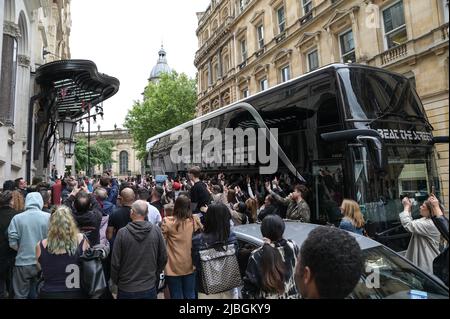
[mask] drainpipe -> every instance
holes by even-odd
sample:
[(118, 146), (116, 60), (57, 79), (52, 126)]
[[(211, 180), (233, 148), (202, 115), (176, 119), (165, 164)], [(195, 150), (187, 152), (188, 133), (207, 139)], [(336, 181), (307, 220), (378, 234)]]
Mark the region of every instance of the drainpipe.
[(31, 182), (31, 163), (32, 159), (33, 141), (33, 117), (34, 105), (37, 100), (42, 97), (41, 93), (31, 97), (29, 105), (28, 123), (27, 140), (27, 147), (26, 170), (26, 179), (28, 184), (32, 183)]

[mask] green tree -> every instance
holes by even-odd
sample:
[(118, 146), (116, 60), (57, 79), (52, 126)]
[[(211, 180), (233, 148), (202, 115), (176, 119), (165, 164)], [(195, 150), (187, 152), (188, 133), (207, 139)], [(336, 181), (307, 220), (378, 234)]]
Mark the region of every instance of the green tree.
[[(95, 144), (91, 144), (90, 149), (90, 163), (91, 167), (98, 165), (105, 165), (113, 163), (112, 154), (114, 150), (114, 144), (112, 141), (103, 139), (98, 139)], [(88, 165), (88, 143), (86, 138), (79, 138), (76, 145), (75, 150), (75, 165), (77, 171), (87, 171)]]
[(174, 71), (171, 73), (162, 74), (159, 83), (150, 82), (146, 88), (144, 94), (143, 102), (135, 101), (133, 108), (127, 114), (124, 125), (129, 131), (133, 138), (138, 155), (141, 160), (145, 157), (146, 149), (146, 142), (149, 138), (183, 123), (194, 118), (197, 99), (196, 86), (196, 81), (183, 74), (179, 74)]

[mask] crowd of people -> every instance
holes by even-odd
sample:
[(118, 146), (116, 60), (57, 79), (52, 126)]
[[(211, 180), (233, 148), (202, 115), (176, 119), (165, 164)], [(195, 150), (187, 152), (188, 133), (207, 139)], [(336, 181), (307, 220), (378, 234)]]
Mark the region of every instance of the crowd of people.
[[(159, 294), (171, 299), (234, 298), (344, 298), (353, 290), (363, 272), (363, 258), (358, 243), (348, 232), (364, 235), (364, 219), (357, 202), (344, 198), (340, 207), (342, 215), (338, 227), (319, 227), (312, 231), (301, 247), (284, 235), (286, 219), (307, 223), (311, 221), (309, 201), (310, 191), (305, 185), (297, 184), (287, 174), (264, 179), (236, 174), (203, 175), (199, 167), (192, 167), (187, 176), (170, 178), (161, 183), (151, 178), (118, 180), (108, 172), (97, 178), (77, 178), (69, 176), (57, 178), (48, 184), (36, 177), (29, 188), (24, 179), (5, 182), (0, 197), (0, 298), (13, 298), (74, 299), (87, 297), (76, 275), (81, 264), (80, 256), (90, 248), (100, 248), (107, 252), (102, 264), (108, 287), (101, 297), (124, 299), (155, 299)], [(448, 280), (448, 249), (440, 254), (438, 246), (441, 233), (448, 241), (448, 222), (436, 198), (432, 196), (421, 208), (423, 219), (413, 221), (410, 215), (410, 202), (403, 200), (405, 210), (399, 216), (404, 227), (413, 234), (406, 257), (428, 272), (433, 272), (435, 258), (446, 261), (440, 272)], [(218, 293), (208, 294), (202, 267), (204, 249), (219, 247), (232, 247), (238, 261), (243, 287), (234, 287)], [(233, 227), (249, 223), (259, 223), (265, 244), (259, 248), (239, 247)]]

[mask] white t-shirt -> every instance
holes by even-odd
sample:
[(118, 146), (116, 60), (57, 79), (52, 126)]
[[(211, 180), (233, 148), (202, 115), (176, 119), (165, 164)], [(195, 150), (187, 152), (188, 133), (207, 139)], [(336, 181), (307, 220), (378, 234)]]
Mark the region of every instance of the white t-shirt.
[(158, 209), (149, 203), (148, 204), (148, 220), (154, 225), (156, 225), (162, 221), (162, 219)]

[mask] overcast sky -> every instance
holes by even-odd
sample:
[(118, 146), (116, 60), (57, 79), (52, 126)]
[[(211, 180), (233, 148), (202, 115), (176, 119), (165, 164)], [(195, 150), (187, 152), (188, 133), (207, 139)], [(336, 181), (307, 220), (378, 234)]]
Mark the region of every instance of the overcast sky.
[(99, 71), (119, 79), (121, 83), (119, 91), (115, 96), (104, 102), (105, 117), (103, 121), (98, 121), (90, 130), (97, 130), (97, 124), (101, 125), (102, 130), (113, 129), (115, 124), (122, 128), (127, 111), (133, 106), (133, 101), (142, 99), (141, 94), (144, 90), (152, 68), (156, 64), (162, 41), (167, 52), (168, 65), (179, 73), (183, 72), (193, 78), (197, 72), (193, 63), (195, 53), (198, 48), (198, 41), (195, 33), (198, 23), (196, 12), (205, 11), (211, 0), (129, 0), (125, 1), (113, 0), (76, 0), (71, 2), (72, 18), (72, 28), (70, 38), (70, 46), (72, 59), (87, 59), (95, 62)]

